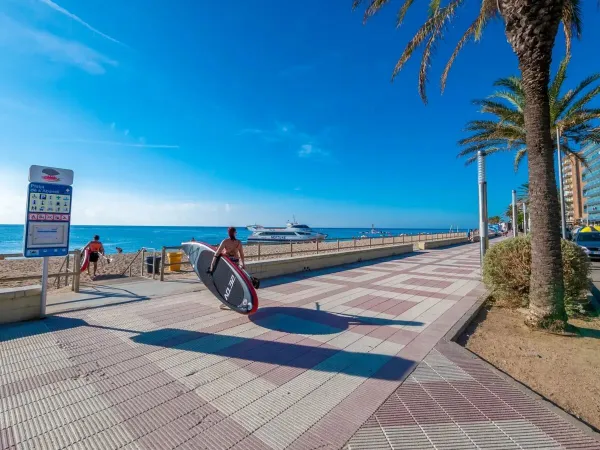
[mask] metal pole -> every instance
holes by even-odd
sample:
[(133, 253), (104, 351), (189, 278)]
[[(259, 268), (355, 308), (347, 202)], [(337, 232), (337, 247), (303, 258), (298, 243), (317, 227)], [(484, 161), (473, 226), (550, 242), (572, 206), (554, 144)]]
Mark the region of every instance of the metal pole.
[(526, 204), (527, 203), (523, 202), (523, 224), (524, 234), (527, 235), (527, 209)]
[(45, 317), (46, 313), (46, 301), (47, 293), (48, 273), (48, 269), (49, 257), (42, 257), (42, 277), (41, 298), (40, 313), (41, 317)]
[(513, 237), (517, 237), (518, 218), (517, 201), (517, 197), (516, 190), (512, 190), (512, 215)]
[(484, 258), (487, 249), (488, 237), (487, 199), (487, 189), (485, 178), (485, 153), (479, 149), (478, 154), (478, 173), (479, 195), (479, 215), (480, 253), (480, 261), (482, 267)]
[(166, 260), (166, 249), (163, 245), (161, 253), (160, 276), (160, 281), (164, 281), (165, 262)]
[(566, 214), (563, 179), (562, 161), (560, 145), (560, 130), (557, 126), (557, 158), (558, 164), (559, 184), (561, 207), (561, 218), (562, 238), (566, 239)]

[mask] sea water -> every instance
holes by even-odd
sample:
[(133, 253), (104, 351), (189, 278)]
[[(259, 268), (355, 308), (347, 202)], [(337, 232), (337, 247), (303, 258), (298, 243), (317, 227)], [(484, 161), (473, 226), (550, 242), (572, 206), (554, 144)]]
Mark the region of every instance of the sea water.
[[(99, 235), (107, 253), (116, 253), (117, 246), (125, 252), (134, 252), (143, 247), (159, 249), (163, 246), (175, 246), (192, 239), (212, 244), (216, 244), (227, 237), (227, 227), (183, 227), (161, 226), (116, 226), (72, 225), (70, 232), (70, 240), (69, 245), (71, 250), (81, 248), (91, 240), (95, 234)], [(23, 253), (23, 225), (0, 225), (0, 254), (17, 253)], [(362, 232), (368, 232), (369, 228), (312, 228), (316, 231), (327, 234), (329, 239), (345, 239), (358, 238)], [(450, 231), (447, 229), (425, 229), (389, 228), (379, 230), (393, 235), (425, 233), (444, 233)], [(238, 227), (238, 238), (244, 242), (251, 233), (244, 227)]]

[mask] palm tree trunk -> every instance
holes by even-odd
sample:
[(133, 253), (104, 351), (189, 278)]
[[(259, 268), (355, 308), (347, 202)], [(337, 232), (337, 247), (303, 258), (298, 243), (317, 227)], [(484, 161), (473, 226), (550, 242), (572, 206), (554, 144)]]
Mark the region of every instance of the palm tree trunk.
[(525, 95), (525, 124), (528, 155), (530, 208), (532, 232), (532, 252), (530, 288), (530, 307), (526, 322), (529, 326), (560, 330), (566, 327), (566, 314), (564, 304), (564, 290), (562, 265), (559, 205), (557, 199), (552, 138), (551, 133), (548, 88), (552, 50), (561, 16), (562, 0), (500, 0), (501, 12), (505, 20), (506, 34), (509, 41), (518, 57)]

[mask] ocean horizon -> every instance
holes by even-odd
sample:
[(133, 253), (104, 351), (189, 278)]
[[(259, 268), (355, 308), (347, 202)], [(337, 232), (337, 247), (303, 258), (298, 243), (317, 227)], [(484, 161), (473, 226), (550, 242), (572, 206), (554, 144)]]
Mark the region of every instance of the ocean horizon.
[[(81, 248), (91, 240), (95, 234), (99, 235), (107, 253), (117, 253), (117, 247), (122, 248), (124, 252), (134, 252), (143, 247), (159, 249), (163, 246), (175, 246), (192, 238), (212, 244), (217, 244), (227, 236), (227, 227), (183, 226), (156, 226), (150, 225), (122, 226), (100, 225), (72, 225), (70, 231), (70, 250)], [(0, 254), (23, 253), (23, 238), (24, 226), (17, 224), (11, 225), (0, 225)], [(371, 227), (359, 228), (323, 228), (315, 227), (314, 230), (327, 234), (329, 239), (349, 239), (359, 236), (361, 232), (369, 231)], [(376, 228), (394, 235), (425, 233), (441, 233), (448, 232), (450, 228)], [(244, 243), (251, 233), (245, 226), (239, 226), (238, 231), (238, 238)]]

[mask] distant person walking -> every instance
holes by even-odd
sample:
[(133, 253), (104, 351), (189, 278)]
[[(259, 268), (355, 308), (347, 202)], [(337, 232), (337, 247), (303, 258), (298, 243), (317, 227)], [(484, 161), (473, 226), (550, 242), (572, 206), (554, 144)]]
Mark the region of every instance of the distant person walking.
[[(96, 277), (97, 268), (97, 264), (100, 257), (105, 255), (105, 251), (102, 243), (100, 239), (99, 235), (95, 235), (92, 241), (91, 241), (83, 248), (83, 252), (84, 251), (89, 248), (90, 253), (89, 260), (93, 265), (93, 273), (92, 280)], [(89, 276), (90, 274), (90, 269), (89, 264), (87, 270)]]

